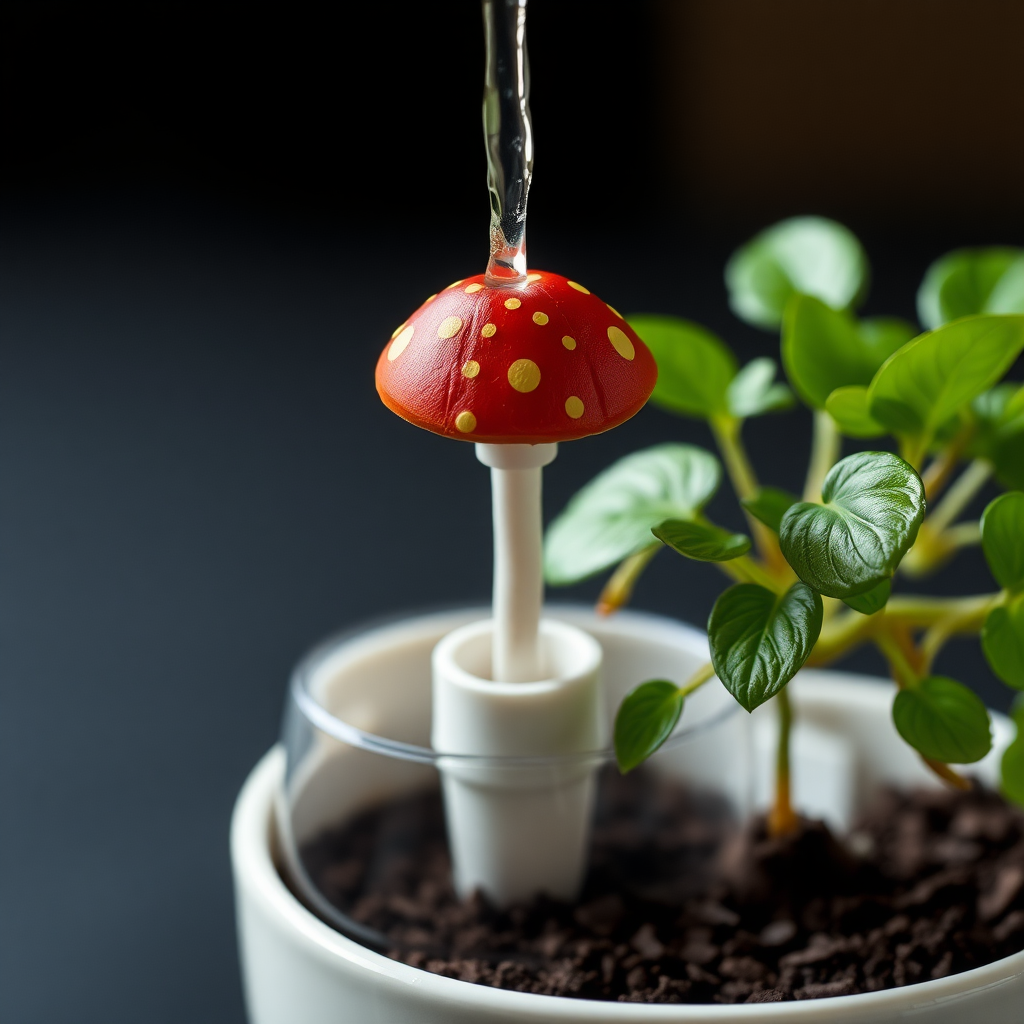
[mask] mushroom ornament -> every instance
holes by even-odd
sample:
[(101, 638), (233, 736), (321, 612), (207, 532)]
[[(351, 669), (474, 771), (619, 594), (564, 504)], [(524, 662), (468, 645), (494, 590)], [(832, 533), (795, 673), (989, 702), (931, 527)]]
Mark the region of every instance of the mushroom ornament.
[(395, 331), (377, 361), (376, 384), (384, 404), (405, 420), (443, 436), (476, 443), (477, 458), (491, 469), (494, 531), (493, 619), (460, 628), (442, 639), (433, 652), (432, 743), (439, 753), (455, 886), (462, 895), (480, 889), (501, 906), (540, 892), (571, 901), (582, 884), (594, 789), (595, 754), (607, 746), (609, 729), (600, 678), (601, 648), (589, 634), (566, 624), (543, 619), (541, 471), (556, 455), (558, 443), (606, 431), (639, 412), (654, 388), (657, 372), (652, 354), (619, 313), (582, 285), (552, 272), (526, 270), (524, 211), (533, 168), (525, 45), (525, 0), (483, 0), (487, 55), (484, 112), (492, 211), (490, 259), (486, 273), (455, 282), (431, 297)]
[(538, 679), (537, 627), (542, 596), (541, 553), (540, 468), (554, 459), (557, 442), (581, 438), (615, 427), (641, 409), (654, 387), (657, 371), (652, 355), (621, 316), (582, 285), (550, 272), (531, 272), (520, 286), (488, 283), (486, 274), (456, 282), (429, 300), (397, 330), (379, 358), (376, 377), (380, 397), (389, 408), (412, 423), (448, 437), (476, 441), (479, 460), (492, 468), (495, 535), (495, 639), (493, 678), (511, 683)]

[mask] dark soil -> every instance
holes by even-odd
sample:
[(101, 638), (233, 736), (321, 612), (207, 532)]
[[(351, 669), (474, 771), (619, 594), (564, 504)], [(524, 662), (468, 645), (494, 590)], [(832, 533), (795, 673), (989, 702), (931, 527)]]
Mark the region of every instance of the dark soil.
[(842, 847), (821, 823), (805, 821), (797, 835), (784, 840), (767, 839), (761, 819), (738, 832), (723, 804), (639, 772), (625, 778), (612, 773), (603, 779), (588, 879), (579, 905), (569, 906), (544, 898), (499, 913), (479, 896), (461, 903), (452, 891), (440, 796), (428, 793), (371, 811), (308, 844), (301, 853), (311, 877), (333, 904), (357, 923), (363, 941), (370, 928), (387, 954), (416, 967), (466, 981), (521, 991), (592, 999), (668, 1003), (726, 1003), (798, 1000), (884, 989), (938, 978), (991, 962), (1024, 948), (1024, 814), (988, 790), (885, 792)]

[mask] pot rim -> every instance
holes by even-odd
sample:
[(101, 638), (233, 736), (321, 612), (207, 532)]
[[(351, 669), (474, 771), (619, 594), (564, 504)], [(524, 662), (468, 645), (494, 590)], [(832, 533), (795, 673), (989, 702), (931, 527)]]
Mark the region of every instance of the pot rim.
[[(340, 718), (321, 704), (312, 691), (314, 682), (324, 666), (339, 657), (352, 656), (352, 649), (364, 640), (370, 643), (393, 630), (397, 632), (415, 622), (427, 628), (434, 622), (455, 617), (471, 622), (491, 619), (490, 606), (464, 607), (376, 619), (333, 634), (314, 647), (297, 665), (291, 675), (288, 692), (290, 701), (312, 727), (349, 746), (400, 760), (437, 766), (441, 763), (482, 767), (528, 767), (550, 765), (598, 765), (615, 762), (615, 747), (553, 755), (510, 756), (450, 753), (374, 734)], [(670, 749), (718, 725), (739, 711), (739, 705), (733, 702), (714, 714), (691, 724), (681, 719), (671, 736), (662, 744), (662, 749)], [(706, 648), (706, 637), (694, 628), (664, 617), (624, 610), (616, 615), (623, 625), (643, 625), (660, 630), (669, 626)], [(591, 615), (593, 610), (587, 606), (571, 603), (545, 603), (544, 615), (562, 623), (567, 616)]]
[[(344, 960), (353, 971), (365, 970), (377, 975), (383, 985), (417, 987), (428, 1000), (488, 1012), (521, 1012), (524, 1019), (573, 1020), (613, 1021), (617, 1022), (727, 1020), (739, 1017), (785, 1020), (821, 1019), (824, 1011), (838, 1024), (849, 1014), (860, 1021), (866, 1011), (919, 1013), (928, 1007), (952, 1003), (985, 989), (994, 990), (1024, 976), (1024, 951), (971, 970), (901, 988), (803, 1001), (736, 1005), (690, 1004), (635, 1004), (574, 999), (498, 989), (437, 975), (409, 966), (368, 949), (322, 922), (287, 889), (276, 862), (274, 811), (274, 795), (283, 778), (286, 755), (278, 743), (258, 762), (246, 781), (236, 802), (231, 825), (231, 854), (237, 887), (257, 902), (268, 916), (278, 919), (309, 952), (327, 964)], [(888, 700), (893, 684), (861, 674), (816, 670), (807, 676), (830, 677), (826, 700), (837, 703)], [(633, 612), (635, 618), (680, 626), (669, 618)], [(816, 682), (797, 678), (794, 683), (799, 691)]]

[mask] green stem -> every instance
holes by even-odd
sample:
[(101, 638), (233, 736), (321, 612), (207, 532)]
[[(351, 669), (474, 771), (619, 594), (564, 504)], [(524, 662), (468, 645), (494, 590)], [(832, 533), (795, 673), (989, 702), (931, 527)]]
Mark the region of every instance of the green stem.
[(900, 688), (915, 688), (921, 679), (910, 664), (899, 645), (889, 633), (880, 631), (873, 638), (876, 645), (889, 663), (894, 678)]
[(605, 585), (600, 595), (596, 610), (599, 615), (611, 615), (629, 602), (637, 580), (654, 556), (664, 546), (660, 543), (655, 543), (624, 559), (616, 569)]
[(688, 696), (699, 688), (715, 676), (715, 670), (713, 664), (709, 661), (694, 672), (683, 686), (679, 688), (679, 693), (684, 697)]
[(814, 414), (813, 439), (809, 465), (802, 499), (807, 502), (820, 502), (823, 483), (829, 471), (839, 458), (841, 447), (841, 439), (834, 422), (829, 414), (822, 410), (816, 410)]
[(716, 563), (724, 573), (739, 582), (746, 582), (758, 584), (775, 593), (782, 593), (789, 587), (789, 581), (780, 579), (771, 573), (759, 563), (746, 555), (723, 562)]
[(792, 834), (797, 829), (799, 822), (792, 805), (791, 792), (790, 759), (790, 741), (793, 717), (792, 709), (787, 691), (785, 687), (775, 697), (779, 715), (778, 724), (779, 728), (776, 758), (776, 775), (775, 800), (768, 816), (768, 831), (771, 836), (776, 837)]
[(935, 658), (947, 641), (958, 634), (975, 634), (980, 632), (989, 613), (992, 609), (1006, 600), (1007, 592), (1003, 592), (989, 596), (987, 600), (968, 605), (964, 605), (939, 620), (927, 630), (921, 641), (921, 650), (929, 672)]
[(928, 627), (948, 616), (976, 612), (990, 608), (1001, 595), (997, 593), (954, 598), (950, 597), (935, 597), (920, 595), (901, 595), (891, 597), (886, 607), (885, 616), (890, 620), (894, 619), (908, 627)]
[(962, 512), (986, 482), (991, 474), (991, 465), (981, 460), (975, 460), (969, 464), (963, 472), (953, 483), (928, 517), (926, 521), (931, 531), (938, 533), (950, 525)]
[[(758, 491), (760, 486), (743, 444), (741, 434), (742, 420), (731, 417), (719, 416), (708, 420), (737, 498), (741, 501), (753, 497)], [(787, 567), (774, 532), (758, 519), (744, 510), (757, 551), (772, 570), (784, 576)]]

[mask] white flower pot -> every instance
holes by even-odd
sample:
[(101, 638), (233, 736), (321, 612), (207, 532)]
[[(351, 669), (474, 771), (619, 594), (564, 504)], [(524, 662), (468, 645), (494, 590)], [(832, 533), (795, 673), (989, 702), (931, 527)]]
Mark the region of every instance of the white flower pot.
[[(714, 1022), (778, 1021), (880, 1024), (891, 1021), (918, 1021), (930, 1024), (1017, 1024), (1024, 1016), (1024, 952), (971, 971), (902, 988), (811, 1001), (736, 1005), (651, 1005), (557, 998), (501, 990), (433, 975), (377, 954), (330, 927), (309, 911), (282, 879), (285, 855), (276, 823), (285, 771), (285, 751), (279, 745), (255, 767), (238, 798), (232, 822), (231, 847), (243, 979), (251, 1024), (486, 1024), (490, 1022)], [(882, 782), (909, 787), (934, 781), (895, 733), (890, 719), (891, 683), (838, 672), (805, 671), (789, 686), (800, 725), (794, 743), (797, 807), (809, 814), (827, 815), (841, 828)], [(430, 717), (430, 650), (451, 629), (481, 616), (480, 609), (410, 619), (325, 648), (317, 654), (322, 693), (347, 703), (347, 718), (369, 715), (362, 727), (426, 746)], [(742, 813), (765, 796), (750, 780), (761, 777), (770, 712), (727, 714), (732, 698), (712, 683), (688, 703), (684, 718), (716, 724), (660, 755), (661, 769), (699, 784), (713, 782), (726, 790)], [(698, 631), (659, 617), (628, 612), (603, 620), (582, 609), (555, 609), (552, 615), (590, 630), (604, 648), (608, 704), (614, 709), (627, 688), (655, 675), (678, 679), (707, 658), (706, 641)], [(290, 775), (290, 820), (300, 842), (338, 819), (338, 808), (360, 808), (370, 800), (422, 785), (428, 765), (403, 763), (386, 778), (372, 770), (385, 759), (331, 740), (305, 758), (301, 771)], [(1007, 719), (994, 714), (994, 752), (971, 769), (988, 783), (996, 781), (999, 756), (1013, 735)], [(359, 700), (372, 690), (377, 700), (372, 715)]]

